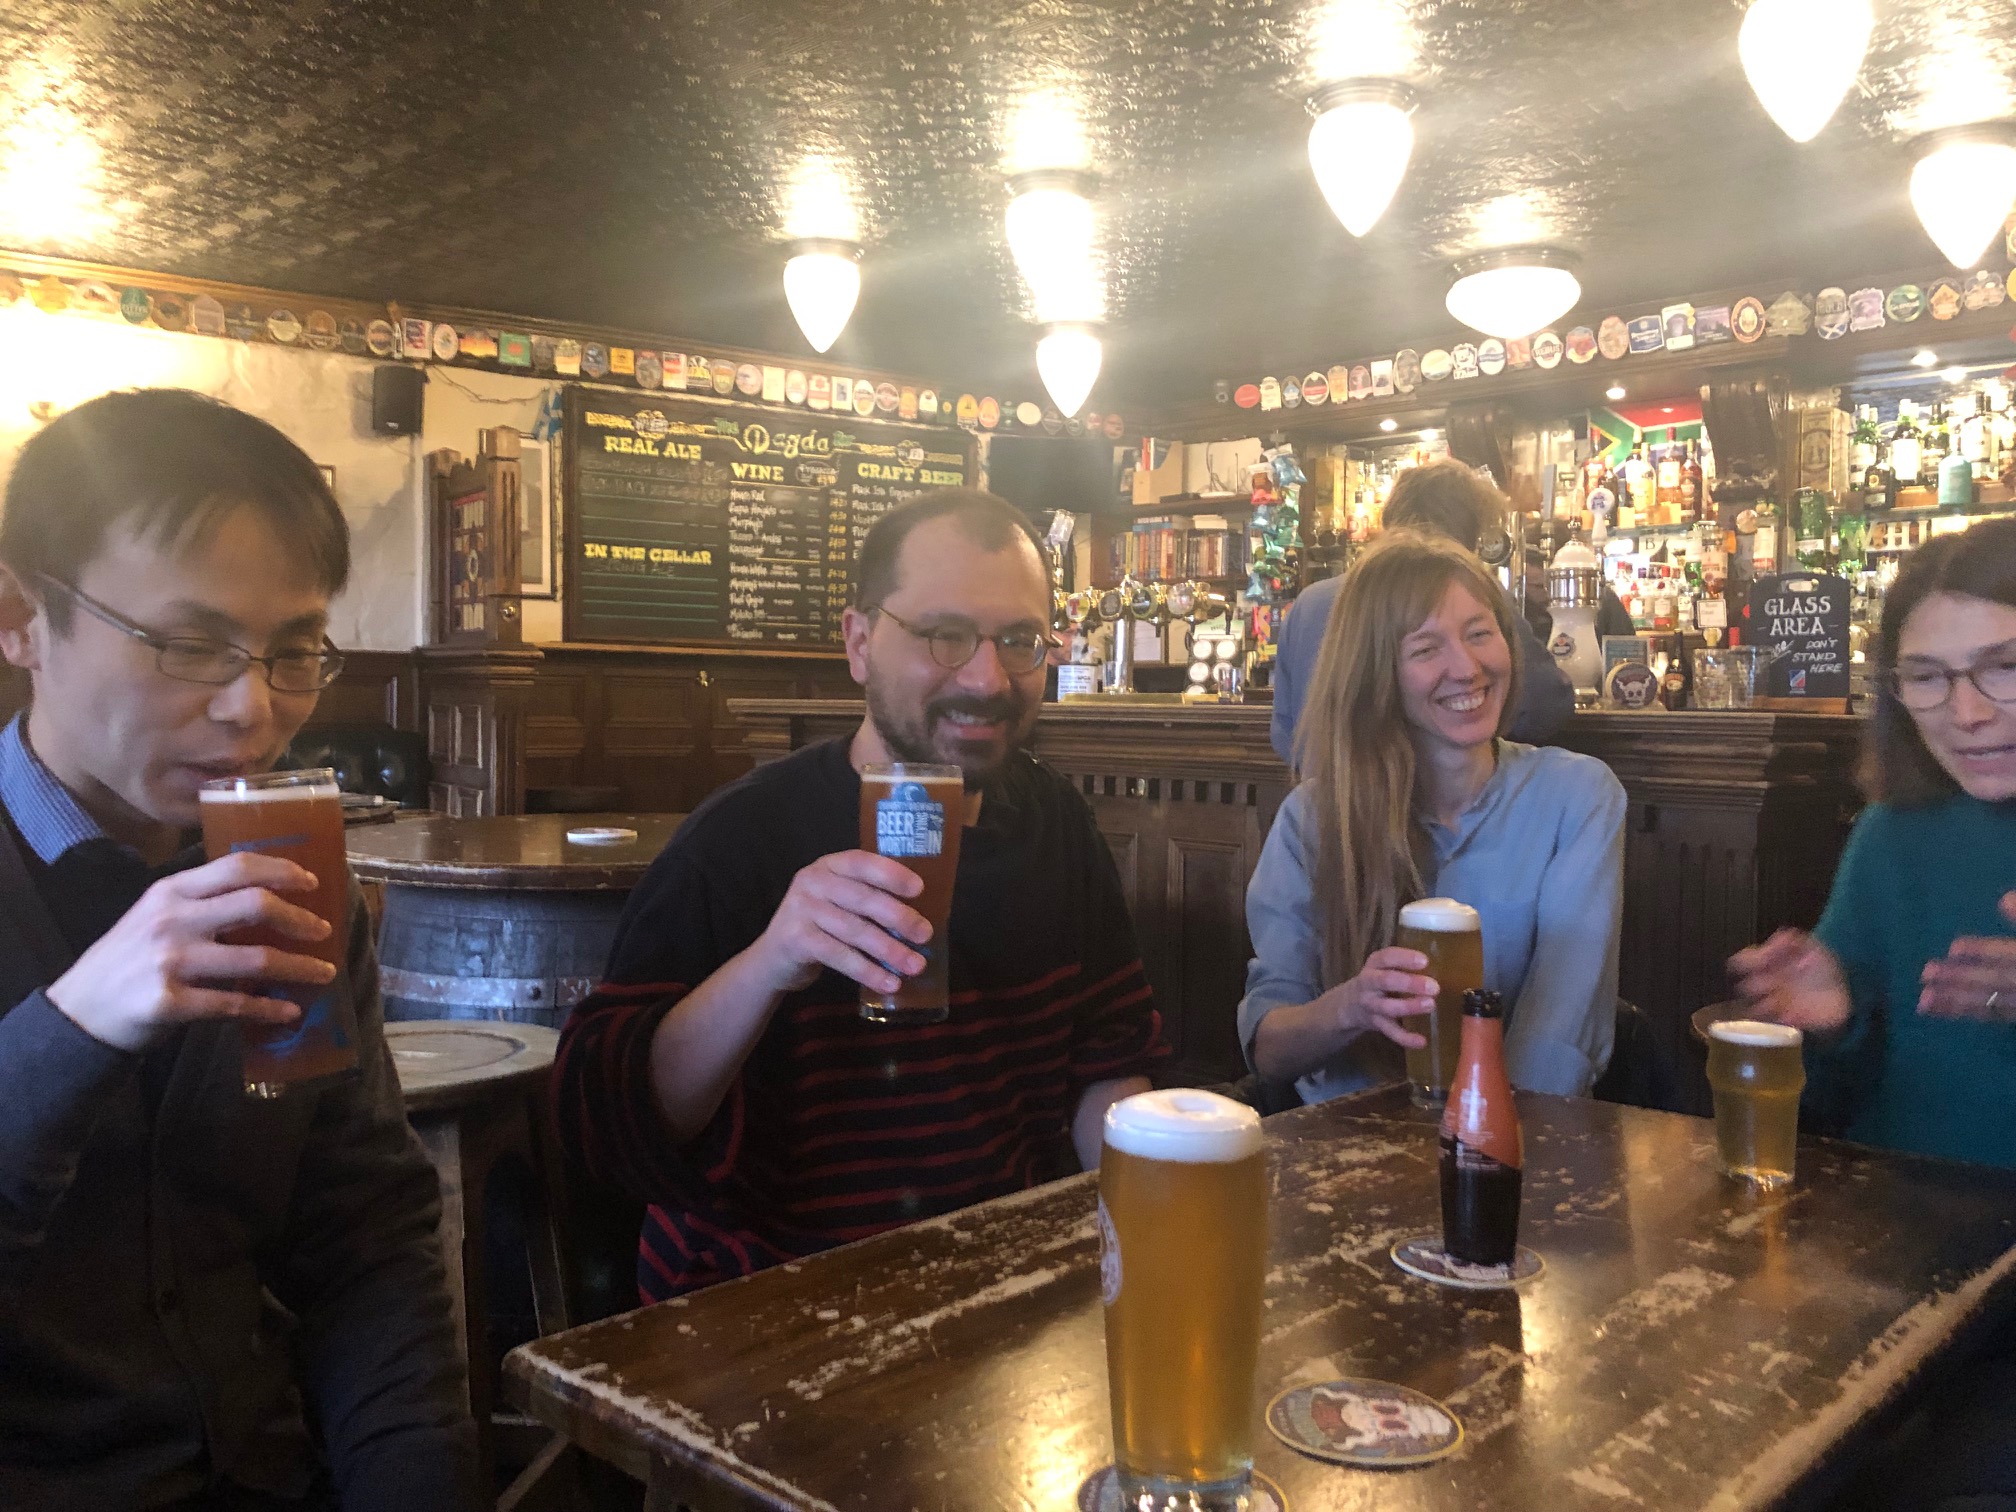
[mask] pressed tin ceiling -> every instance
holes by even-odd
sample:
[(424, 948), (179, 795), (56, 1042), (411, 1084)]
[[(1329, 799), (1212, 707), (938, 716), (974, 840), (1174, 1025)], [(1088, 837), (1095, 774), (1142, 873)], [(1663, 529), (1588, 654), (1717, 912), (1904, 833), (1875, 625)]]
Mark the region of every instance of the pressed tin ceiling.
[[(1878, 0), (1878, 28), (1858, 86), (1819, 141), (1795, 147), (1756, 105), (1736, 60), (1736, 0), (843, 0), (506, 0), (414, 5), (408, 0), (10, 0), (0, 11), (0, 194), (10, 147), (98, 172), (95, 222), (51, 238), (0, 222), (0, 245), (324, 294), (479, 307), (805, 352), (782, 297), (780, 248), (792, 178), (815, 155), (841, 165), (867, 248), (862, 302), (833, 359), (915, 372), (985, 392), (1036, 392), (1026, 301), (1001, 234), (1005, 167), (1018, 108), (1033, 94), (1074, 104), (1099, 173), (1111, 327), (1095, 409), (1197, 399), (1216, 377), (1295, 372), (1443, 333), (1448, 260), (1512, 239), (1558, 242), (1584, 255), (1585, 310), (1748, 283), (1823, 282), (1941, 264), (1908, 207), (1909, 137), (1927, 127), (2016, 113), (2016, 11), (2007, 0)], [(1357, 243), (1329, 215), (1306, 166), (1304, 97), (1327, 76), (1401, 70), (1423, 88), (1414, 166), (1382, 223)]]

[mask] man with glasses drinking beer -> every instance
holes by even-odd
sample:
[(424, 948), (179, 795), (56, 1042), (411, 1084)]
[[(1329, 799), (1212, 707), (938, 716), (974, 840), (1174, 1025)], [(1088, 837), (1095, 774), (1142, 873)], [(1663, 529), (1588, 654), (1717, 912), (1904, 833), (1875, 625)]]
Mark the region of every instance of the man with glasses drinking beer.
[[(347, 527), (315, 464), (272, 426), (197, 394), (157, 389), (104, 396), (59, 417), (21, 449), (0, 519), (0, 650), (32, 683), (30, 709), (0, 731), (0, 1507), (404, 1510), (446, 1512), (475, 1507), (473, 1442), (437, 1243), (437, 1180), (411, 1134), (386, 1046), (368, 921), (354, 905), (340, 967), (316, 958), (332, 927), (301, 905), (315, 881), (295, 863), (249, 850), (207, 864), (191, 842), (203, 784), (269, 770), (342, 664), (325, 637), (330, 603), (348, 575)], [(239, 1028), (296, 1022), (286, 991), (326, 984), (355, 1010), (357, 1074), (265, 1101), (245, 1095)], [(302, 950), (223, 944), (219, 936), (255, 925)]]
[[(867, 716), (851, 737), (804, 748), (713, 795), (690, 817), (630, 898), (602, 988), (576, 1011), (563, 1036), (555, 1081), (559, 1125), (590, 1174), (648, 1203), (637, 1264), (641, 1295), (658, 1300), (1098, 1164), (1105, 1108), (1137, 1090), (1165, 1051), (1113, 861), (1082, 797), (1024, 751), (1042, 701), (1052, 598), (1040, 539), (1010, 503), (973, 490), (923, 495), (879, 519), (863, 542), (844, 633), (850, 672), (866, 693)], [(920, 830), (906, 808), (904, 835), (951, 829), (958, 855), (946, 938), (929, 928), (917, 870), (861, 847), (862, 770), (895, 762), (956, 769), (965, 779), (964, 813), (951, 812), (920, 783), (901, 801), (935, 810)], [(895, 993), (942, 949), (950, 963), (944, 1015), (863, 1017), (863, 998)]]

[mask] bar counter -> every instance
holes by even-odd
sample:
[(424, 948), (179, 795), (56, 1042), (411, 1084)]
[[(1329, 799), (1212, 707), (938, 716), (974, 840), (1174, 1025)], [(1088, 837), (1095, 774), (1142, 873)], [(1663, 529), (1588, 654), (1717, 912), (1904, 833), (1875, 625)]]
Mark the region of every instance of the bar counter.
[[(1620, 778), (1629, 799), (1620, 994), (1643, 1009), (1670, 1051), (1684, 1044), (1687, 1014), (1724, 996), (1726, 956), (1783, 924), (1811, 926), (1823, 906), (1836, 862), (1860, 801), (1852, 780), (1862, 721), (1852, 716), (1752, 711), (1630, 713), (1578, 712), (1555, 743), (1603, 759)], [(1119, 864), (1147, 967), (1177, 1057), (1176, 1081), (1232, 1080), (1245, 1072), (1234, 1023), (1249, 947), (1244, 921), (1244, 889), (1292, 777), (1269, 745), (1270, 709), (1264, 705), (1046, 704), (1034, 741), (1035, 754), (1071, 779), (1088, 800)], [(730, 699), (729, 707), (759, 763), (856, 727), (863, 707), (852, 700)]]

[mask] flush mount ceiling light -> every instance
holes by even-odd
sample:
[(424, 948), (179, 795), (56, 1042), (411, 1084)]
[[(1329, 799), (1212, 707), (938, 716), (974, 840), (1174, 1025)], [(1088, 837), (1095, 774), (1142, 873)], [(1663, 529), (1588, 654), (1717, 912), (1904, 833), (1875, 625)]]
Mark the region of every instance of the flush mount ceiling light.
[(1612, 402), (1623, 401), (1627, 396), (1627, 390), (1621, 385), (1613, 385), (1605, 391), (1605, 398)]
[(1574, 255), (1548, 247), (1517, 247), (1491, 251), (1458, 261), (1454, 268), (1455, 277), (1445, 303), (1452, 317), (1479, 332), (1507, 340), (1523, 339), (1553, 323), (1572, 309), (1582, 294)]
[(1005, 231), (1013, 259), (1038, 307), (1084, 282), (1093, 260), (1096, 228), (1092, 200), (1098, 184), (1094, 175), (1082, 169), (1039, 169), (1014, 175), (1009, 182), (1012, 198), (1005, 216)]
[(1099, 374), (1103, 361), (1103, 346), (1096, 327), (1087, 323), (1060, 323), (1049, 326), (1037, 343), (1036, 356), (1039, 374), (1052, 400), (1067, 419), (1076, 415), (1085, 403)]
[(1382, 432), (1391, 433), (1398, 429), (1398, 420), (1388, 417), (1379, 421), (1379, 427)]
[(1875, 21), (1870, 0), (1753, 0), (1739, 30), (1739, 53), (1745, 74), (1764, 109), (1794, 142), (1808, 143), (1826, 126), (1859, 73)]
[(1910, 198), (1926, 233), (1956, 268), (1969, 269), (1979, 263), (1991, 247), (2016, 199), (2016, 140), (2008, 123), (1984, 123), (1936, 133), (1926, 139), (1910, 180)]
[(1311, 98), (1307, 106), (1315, 118), (1308, 139), (1309, 160), (1319, 188), (1336, 217), (1353, 236), (1364, 237), (1383, 217), (1407, 171), (1415, 138), (1410, 117), (1418, 98), (1413, 88), (1395, 79), (1360, 79), (1331, 84)]
[(804, 239), (794, 242), (783, 272), (786, 299), (803, 335), (816, 352), (826, 353), (845, 327), (855, 307), (860, 289), (860, 247), (850, 242), (826, 239)]
[(1910, 360), (1912, 366), (1921, 369), (1927, 369), (1937, 366), (1939, 361), (1937, 353), (1929, 349), (1920, 349)]

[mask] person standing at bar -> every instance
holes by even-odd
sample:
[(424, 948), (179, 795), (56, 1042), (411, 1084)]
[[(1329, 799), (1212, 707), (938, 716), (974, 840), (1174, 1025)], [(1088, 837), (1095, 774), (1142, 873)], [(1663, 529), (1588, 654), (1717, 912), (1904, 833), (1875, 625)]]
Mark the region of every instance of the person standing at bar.
[[(1481, 540), (1504, 529), (1508, 501), (1490, 482), (1461, 461), (1449, 457), (1401, 472), (1383, 513), (1383, 529), (1412, 529), (1450, 539), (1474, 555)], [(1295, 600), (1286, 616), (1274, 662), (1271, 742), (1281, 760), (1300, 770), (1296, 736), (1305, 705), (1315, 702), (1313, 681), (1327, 626), (1344, 581), (1335, 576), (1310, 585)], [(1511, 739), (1536, 744), (1547, 741), (1564, 726), (1574, 709), (1573, 685), (1522, 614), (1513, 613), (1508, 622), (1519, 685), (1508, 734)]]
[(1267, 1079), (1292, 1082), (1309, 1103), (1402, 1077), (1401, 1049), (1424, 1044), (1408, 1021), (1432, 1010), (1438, 987), (1421, 952), (1391, 945), (1402, 906), (1432, 893), (1468, 904), (1481, 916), (1485, 986), (1506, 1002), (1505, 1061), (1514, 1085), (1532, 1091), (1585, 1095), (1606, 1067), (1614, 1039), (1626, 796), (1607, 766), (1589, 756), (1499, 738), (1519, 682), (1513, 608), (1474, 556), (1453, 542), (1408, 531), (1388, 531), (1350, 569), (1326, 628), (1304, 727), (1305, 779), (1282, 805), (1246, 894), (1253, 957), (1237, 1023), (1251, 1066)]
[[(644, 1299), (659, 1300), (1098, 1164), (1105, 1108), (1148, 1085), (1148, 1073), (1167, 1055), (1113, 860), (1082, 796), (1025, 752), (1041, 704), (1051, 592), (1040, 539), (1012, 504), (976, 490), (942, 490), (890, 511), (863, 540), (844, 636), (850, 671), (866, 693), (867, 715), (851, 737), (809, 746), (714, 794), (689, 818), (630, 898), (601, 988), (576, 1010), (564, 1033), (554, 1076), (558, 1126), (590, 1177), (647, 1203), (637, 1272)], [(859, 849), (860, 767), (898, 760), (960, 767), (969, 790), (946, 941), (909, 904), (922, 885), (903, 864)], [(861, 1018), (859, 984), (887, 993), (924, 965), (918, 946), (949, 951), (950, 1014), (943, 1022), (897, 1026)]]
[(366, 912), (353, 897), (346, 962), (334, 979), (356, 1010), (360, 1075), (267, 1102), (245, 1096), (236, 1023), (289, 1023), (300, 1010), (246, 983), (327, 983), (333, 968), (309, 955), (219, 944), (220, 933), (257, 922), (307, 942), (327, 937), (328, 925), (293, 902), (313, 881), (292, 862), (248, 852), (207, 864), (189, 841), (204, 780), (270, 770), (342, 664), (325, 638), (330, 602), (348, 576), (347, 526), (312, 460), (271, 425), (192, 392), (149, 390), (108, 395), (71, 410), (27, 442), (15, 463), (0, 524), (0, 653), (31, 676), (31, 708), (0, 731), (0, 1361), (0, 1506), (451, 1512), (477, 1507), (474, 1436), (437, 1242), (438, 1183), (408, 1126), (383, 1030), (375, 960)]

